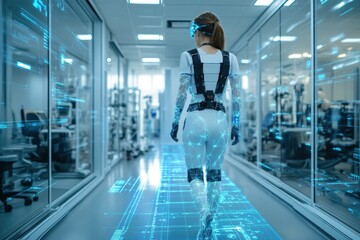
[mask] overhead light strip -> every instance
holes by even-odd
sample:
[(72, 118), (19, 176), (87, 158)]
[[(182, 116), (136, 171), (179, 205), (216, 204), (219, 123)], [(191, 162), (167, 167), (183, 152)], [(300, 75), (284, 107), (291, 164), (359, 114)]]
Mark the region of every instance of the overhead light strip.
[(271, 5), (271, 2), (272, 4), (273, 0), (257, 0), (254, 4), (254, 6), (267, 6)]
[(128, 3), (133, 4), (151, 4), (158, 5), (162, 3), (162, 1), (160, 0), (128, 0)]
[(155, 34), (138, 34), (138, 40), (163, 40), (163, 35)]
[(142, 62), (145, 63), (159, 63), (160, 62), (160, 58), (142, 58)]

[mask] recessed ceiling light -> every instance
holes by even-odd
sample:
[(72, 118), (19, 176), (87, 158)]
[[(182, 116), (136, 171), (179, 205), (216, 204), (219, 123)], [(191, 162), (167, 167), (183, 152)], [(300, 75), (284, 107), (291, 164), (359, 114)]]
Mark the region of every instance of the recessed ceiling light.
[(158, 58), (142, 58), (142, 62), (145, 63), (159, 63), (160, 61), (160, 59)]
[(163, 35), (155, 34), (138, 34), (138, 40), (163, 40)]
[(77, 37), (79, 40), (88, 41), (88, 40), (92, 40), (92, 35), (90, 34), (78, 34)]
[(287, 57), (290, 59), (297, 59), (302, 58), (302, 54), (291, 54)]
[(268, 6), (274, 1), (272, 0), (257, 0), (254, 4), (254, 6)]
[(296, 0), (289, 0), (283, 5), (285, 6), (289, 6)]
[(161, 4), (162, 1), (160, 0), (128, 0), (128, 3), (133, 4)]
[(270, 37), (269, 40), (274, 41), (291, 41), (289, 42), (294, 41), (298, 38), (295, 36), (276, 36), (274, 37)]
[(346, 54), (340, 54), (339, 53), (338, 58), (342, 58), (346, 57)]
[(307, 58), (311, 58), (312, 55), (307, 52), (304, 52), (302, 55), (302, 57)]
[(17, 66), (28, 70), (31, 70), (32, 67), (29, 65), (18, 61), (16, 64)]
[(360, 38), (346, 38), (340, 41), (343, 43), (360, 43)]
[(240, 62), (244, 64), (249, 64), (250, 62), (250, 60), (248, 59), (241, 59)]

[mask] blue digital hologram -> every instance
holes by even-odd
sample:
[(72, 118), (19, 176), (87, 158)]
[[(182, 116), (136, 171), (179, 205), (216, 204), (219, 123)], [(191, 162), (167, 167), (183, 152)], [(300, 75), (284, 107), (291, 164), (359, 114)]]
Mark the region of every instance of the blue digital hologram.
[[(109, 190), (109, 194), (120, 194), (123, 202), (116, 211), (104, 213), (110, 218), (118, 217), (119, 219), (110, 240), (130, 239), (151, 239), (162, 240), (185, 239), (195, 239), (198, 230), (200, 226), (199, 221), (199, 215), (190, 193), (189, 183), (187, 181), (187, 169), (185, 164), (183, 147), (175, 145), (162, 146), (161, 159), (161, 183), (155, 188), (148, 183), (141, 181), (141, 177), (116, 180)], [(273, 229), (251, 204), (232, 181), (223, 173), (221, 201), (218, 211), (218, 215), (215, 220), (214, 229), (214, 239), (281, 239), (277, 232)]]

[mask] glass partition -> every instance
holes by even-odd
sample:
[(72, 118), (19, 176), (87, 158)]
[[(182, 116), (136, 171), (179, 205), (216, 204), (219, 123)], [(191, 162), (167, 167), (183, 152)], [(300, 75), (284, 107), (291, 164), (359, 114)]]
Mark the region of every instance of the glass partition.
[(309, 197), (311, 196), (311, 145), (310, 141), (311, 137), (311, 80), (311, 42), (310, 1), (295, 1), (290, 7), (285, 6), (280, 9), (281, 19), (281, 23), (280, 27), (281, 33), (279, 41), (280, 43), (281, 62), (280, 69), (280, 88), (281, 92), (277, 101), (281, 107), (279, 140), (281, 148), (282, 176), (282, 180), (293, 188)]
[[(257, 164), (257, 140), (260, 134), (257, 128), (257, 118), (259, 95), (258, 97), (259, 85), (259, 47), (260, 35), (261, 34), (257, 33), (253, 36), (252, 36), (248, 42), (248, 64), (242, 60), (243, 63), (248, 65), (247, 76), (242, 76), (243, 80), (242, 84), (245, 89), (247, 88), (245, 96), (245, 100), (246, 104), (241, 105), (243, 109), (247, 109), (246, 118), (249, 124), (248, 129), (246, 133), (247, 143), (247, 159), (254, 164)], [(248, 84), (245, 83), (248, 82)]]
[(120, 158), (120, 139), (123, 139), (124, 134), (120, 125), (120, 114), (122, 106), (120, 100), (121, 100), (119, 84), (120, 62), (120, 58), (114, 48), (112, 44), (109, 44), (108, 50), (107, 65), (107, 81), (108, 103), (108, 140), (108, 165), (110, 165), (118, 159)]
[(256, 137), (256, 116), (257, 76), (257, 62), (256, 49), (258, 42), (259, 35), (257, 33), (248, 44), (251, 48), (247, 45), (241, 50), (237, 56), (239, 64), (239, 68), (241, 75), (241, 85), (242, 89), (241, 100), (242, 103), (241, 108), (240, 131), (241, 131), (242, 140), (239, 145), (232, 147), (232, 152), (241, 156), (249, 161), (249, 162), (256, 163), (257, 158), (256, 157), (257, 146)]
[(281, 78), (280, 63), (280, 29), (279, 25), (280, 21), (280, 14), (278, 11), (262, 28), (260, 31), (260, 61), (261, 77), (260, 75), (261, 83), (261, 158), (259, 164), (263, 169), (281, 178), (283, 168), (285, 165), (281, 158), (281, 123), (287, 120), (288, 116), (288, 87), (284, 85)]
[[(59, 4), (53, 0), (51, 10), (52, 20), (51, 63), (51, 103), (52, 121), (51, 132), (52, 175), (54, 179), (52, 186), (52, 198), (54, 200), (65, 193), (93, 171), (93, 121), (94, 117), (93, 106), (93, 45), (93, 23), (80, 6), (77, 3), (63, 2), (65, 4)], [(48, 131), (43, 133), (47, 139)]]
[(43, 6), (32, 1), (21, 1), (5, 0), (0, 2), (1, 8), (1, 46), (2, 60), (0, 69), (2, 78), (0, 86), (0, 188), (1, 201), (0, 206), (0, 239), (4, 239), (7, 234), (33, 222), (36, 215), (48, 205), (48, 147), (41, 133), (48, 129), (48, 39), (48, 16), (47, 1), (43, 1)]
[(360, 30), (358, 22), (360, 22), (360, 1), (337, 1), (317, 1), (316, 22), (316, 35), (317, 39), (316, 46), (317, 51), (316, 86), (317, 94), (316, 98), (317, 112), (317, 149), (316, 204), (331, 213), (360, 232), (360, 166), (359, 127), (360, 79), (359, 75), (360, 63)]

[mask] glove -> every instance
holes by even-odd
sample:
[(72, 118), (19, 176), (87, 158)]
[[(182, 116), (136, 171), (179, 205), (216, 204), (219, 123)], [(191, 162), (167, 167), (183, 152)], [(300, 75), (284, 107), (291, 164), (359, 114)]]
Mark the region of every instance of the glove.
[(238, 127), (233, 126), (231, 130), (231, 140), (235, 140), (232, 143), (232, 145), (236, 145), (239, 141), (240, 135), (240, 131)]
[(178, 142), (177, 136), (179, 125), (178, 123), (174, 123), (173, 122), (171, 131), (170, 135), (172, 139), (176, 142)]

